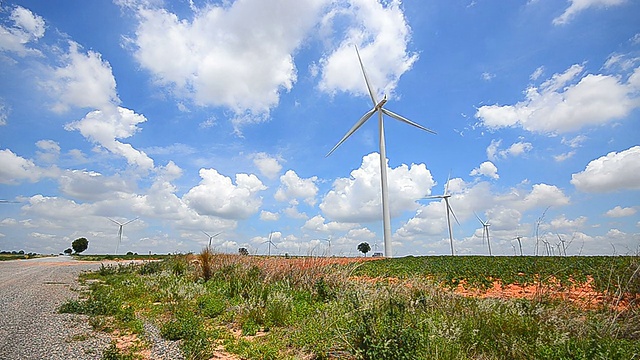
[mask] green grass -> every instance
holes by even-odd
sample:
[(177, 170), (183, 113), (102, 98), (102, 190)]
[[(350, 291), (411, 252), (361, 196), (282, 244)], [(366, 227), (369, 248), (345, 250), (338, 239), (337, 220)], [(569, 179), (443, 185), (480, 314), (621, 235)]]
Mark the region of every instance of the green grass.
[[(504, 282), (532, 282), (553, 276), (561, 281), (583, 281), (590, 275), (601, 289), (632, 291), (638, 295), (638, 259), (633, 257), (538, 258), (524, 257), (414, 257), (381, 260), (343, 266), (311, 267), (304, 269), (265, 267), (260, 258), (228, 255), (206, 255), (206, 269), (183, 256), (171, 256), (162, 261), (137, 265), (105, 266), (96, 272), (84, 275), (85, 280), (94, 279), (81, 301), (69, 301), (61, 306), (60, 311), (87, 314), (96, 328), (108, 331), (119, 329), (140, 334), (142, 318), (154, 322), (167, 340), (180, 340), (186, 359), (209, 359), (219, 345), (245, 359), (326, 359), (333, 358), (356, 359), (595, 359), (631, 359), (640, 357), (640, 310), (636, 303), (621, 313), (606, 306), (591, 310), (581, 309), (570, 303), (543, 297), (536, 300), (504, 300), (461, 297), (446, 288), (462, 279), (481, 288), (497, 277)], [(405, 280), (368, 282), (349, 280), (352, 275), (374, 277), (397, 277)]]

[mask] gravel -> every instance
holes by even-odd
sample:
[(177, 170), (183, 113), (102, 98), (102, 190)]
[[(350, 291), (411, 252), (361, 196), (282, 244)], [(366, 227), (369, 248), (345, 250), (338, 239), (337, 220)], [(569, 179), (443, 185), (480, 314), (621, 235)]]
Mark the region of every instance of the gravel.
[[(78, 288), (77, 277), (82, 271), (97, 270), (102, 263), (76, 261), (68, 257), (52, 257), (35, 259), (0, 262), (0, 307), (2, 314), (0, 318), (0, 360), (23, 359), (101, 359), (103, 350), (110, 345), (111, 339), (108, 334), (94, 331), (88, 323), (88, 317), (74, 314), (59, 314), (56, 309), (65, 301), (78, 298)], [(183, 359), (182, 355), (176, 343), (168, 342), (160, 337), (156, 328), (149, 324), (145, 324), (146, 335), (151, 344), (151, 359)]]

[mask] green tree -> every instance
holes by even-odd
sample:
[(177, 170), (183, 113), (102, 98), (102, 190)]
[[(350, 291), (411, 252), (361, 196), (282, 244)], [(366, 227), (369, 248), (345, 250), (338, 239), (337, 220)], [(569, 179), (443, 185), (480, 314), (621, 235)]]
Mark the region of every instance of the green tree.
[(68, 255), (69, 255), (74, 251), (70, 248), (66, 248), (68, 249), (64, 250), (64, 253)]
[(88, 241), (86, 238), (82, 237), (77, 239), (72, 242), (72, 247), (76, 254), (78, 254), (84, 251), (88, 248)]
[(366, 253), (370, 251), (371, 249), (370, 245), (366, 242), (361, 242), (357, 247), (358, 250), (363, 253), (366, 258)]
[(242, 247), (240, 248), (239, 249), (239, 254), (242, 255), (249, 255), (249, 253), (247, 249), (248, 248)]

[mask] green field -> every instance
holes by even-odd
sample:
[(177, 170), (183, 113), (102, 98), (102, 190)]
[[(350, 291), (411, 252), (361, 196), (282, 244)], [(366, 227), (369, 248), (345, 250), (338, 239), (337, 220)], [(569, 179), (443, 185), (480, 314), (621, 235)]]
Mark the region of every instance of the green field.
[[(131, 265), (103, 266), (99, 271), (82, 276), (89, 286), (81, 301), (69, 301), (61, 306), (60, 311), (87, 314), (94, 329), (119, 334), (137, 334), (140, 340), (123, 350), (114, 345), (104, 351), (104, 359), (140, 359), (140, 351), (150, 345), (144, 341), (143, 321), (156, 325), (165, 339), (179, 340), (187, 359), (211, 359), (217, 350), (245, 359), (635, 359), (640, 357), (639, 259), (635, 257), (409, 257), (330, 266), (324, 259), (292, 259), (231, 255), (217, 255), (204, 252), (196, 256), (172, 256), (162, 261)], [(542, 294), (534, 299), (489, 299), (459, 296), (450, 288), (461, 281), (479, 288), (488, 287), (495, 278), (505, 283), (544, 282), (553, 278), (569, 283), (584, 281), (591, 276), (596, 287), (608, 294), (598, 306), (589, 309)]]

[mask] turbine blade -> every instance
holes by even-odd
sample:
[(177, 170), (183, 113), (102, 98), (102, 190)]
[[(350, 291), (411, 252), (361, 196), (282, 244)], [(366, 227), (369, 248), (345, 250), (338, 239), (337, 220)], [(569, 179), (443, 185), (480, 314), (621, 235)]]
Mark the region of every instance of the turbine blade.
[(222, 235), (222, 231), (220, 232), (219, 232), (212, 236), (212, 237), (216, 237), (220, 235), (221, 233)]
[(344, 136), (325, 156), (326, 157), (330, 156), (344, 141), (356, 131), (375, 113), (376, 109), (374, 108), (373, 108), (362, 116), (358, 122), (347, 132)]
[(450, 173), (449, 173), (446, 184), (445, 185), (445, 190), (444, 195), (446, 196), (448, 193), (448, 189), (450, 178)]
[(128, 221), (121, 225), (126, 225), (140, 218), (138, 217), (137, 217), (133, 219)]
[(118, 225), (124, 225), (115, 220), (110, 218), (108, 218), (108, 219)]
[(456, 222), (459, 226), (461, 226), (460, 222), (458, 220), (456, 215), (455, 214), (455, 213), (451, 207), (447, 201), (447, 204), (448, 208), (451, 212), (451, 213), (453, 216)]
[(442, 195), (434, 195), (426, 197), (423, 199), (442, 199), (445, 197)]
[(473, 212), (476, 217), (480, 223), (484, 226), (485, 224), (477, 214), (475, 211)]
[(413, 126), (433, 134), (436, 134), (436, 132), (423, 126), (403, 117), (387, 109), (381, 107), (381, 111), (385, 114), (395, 119)]
[(206, 236), (210, 237), (212, 236), (207, 233), (208, 232), (203, 231), (202, 231)]
[(355, 47), (359, 62), (364, 76), (366, 85), (372, 101), (374, 106), (375, 106), (379, 103), (378, 102), (373, 91), (364, 67), (358, 50), (357, 45), (355, 45)]

